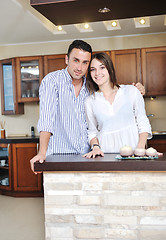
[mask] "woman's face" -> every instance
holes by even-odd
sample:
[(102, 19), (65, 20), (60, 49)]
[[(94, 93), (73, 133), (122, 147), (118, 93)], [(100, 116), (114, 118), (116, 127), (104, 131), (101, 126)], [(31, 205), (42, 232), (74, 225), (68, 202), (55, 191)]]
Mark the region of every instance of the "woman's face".
[(93, 80), (99, 87), (100, 89), (100, 86), (110, 83), (110, 77), (107, 69), (103, 63), (96, 59), (93, 59), (90, 65), (90, 73)]

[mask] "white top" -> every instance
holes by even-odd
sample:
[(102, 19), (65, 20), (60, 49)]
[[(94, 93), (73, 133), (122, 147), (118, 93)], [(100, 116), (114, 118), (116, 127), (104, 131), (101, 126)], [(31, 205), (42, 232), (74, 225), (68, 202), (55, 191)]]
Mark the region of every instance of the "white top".
[(146, 115), (145, 109), (144, 100), (138, 89), (134, 86), (130, 85), (121, 85), (116, 94), (113, 103), (111, 104), (104, 97), (102, 92), (96, 92), (87, 98), (85, 102), (85, 109), (88, 125), (88, 132), (89, 142), (92, 138), (97, 137), (102, 151), (106, 153), (118, 153), (121, 147), (125, 145), (130, 145), (134, 149), (136, 148), (139, 138), (139, 134), (143, 132), (148, 132), (148, 139), (152, 138), (151, 127), (149, 121)]

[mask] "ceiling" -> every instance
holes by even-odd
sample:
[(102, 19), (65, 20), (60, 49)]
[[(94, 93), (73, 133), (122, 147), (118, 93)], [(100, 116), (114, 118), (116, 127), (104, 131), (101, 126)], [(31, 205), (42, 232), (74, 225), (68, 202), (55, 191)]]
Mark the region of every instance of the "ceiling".
[[(63, 2), (63, 9), (68, 9), (67, 13), (59, 9), (55, 15), (55, 9), (52, 8), (55, 18), (50, 20), (40, 13), (30, 5), (30, 0), (0, 0), (0, 46), (15, 44), (20, 44), (55, 41), (62, 41), (66, 40), (110, 37), (132, 35), (136, 35), (158, 33), (166, 33), (166, 18), (164, 12), (166, 8), (166, 1), (145, 1), (144, 2), (129, 0), (87, 0), (71, 0), (65, 4), (84, 2), (81, 6), (70, 10), (69, 5), (64, 5), (64, 1), (60, 1), (55, 5), (59, 7)], [(92, 14), (94, 7), (98, 9), (101, 3), (105, 2), (109, 4), (111, 11), (104, 16), (104, 14)], [(133, 17), (149, 17), (149, 26), (147, 26), (136, 28)], [(119, 20), (117, 29), (112, 28), (110, 24), (110, 20)], [(89, 22), (89, 29), (84, 29), (81, 24), (77, 23)], [(58, 24), (66, 24), (62, 25), (63, 31), (58, 30)], [(157, 2), (157, 5), (154, 5), (153, 2)], [(50, 12), (47, 10), (45, 15)], [(88, 7), (84, 4), (89, 4)], [(49, 14), (49, 19), (52, 14)], [(44, 0), (40, 0), (41, 3)], [(74, 11), (73, 15), (71, 11)], [(53, 2), (53, 0), (48, 1)]]

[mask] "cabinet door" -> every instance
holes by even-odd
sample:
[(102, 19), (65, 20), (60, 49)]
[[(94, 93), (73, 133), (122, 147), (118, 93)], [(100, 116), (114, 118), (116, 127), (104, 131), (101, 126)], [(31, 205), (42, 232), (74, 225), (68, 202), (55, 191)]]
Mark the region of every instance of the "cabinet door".
[(129, 84), (139, 82), (141, 82), (141, 74), (140, 55), (140, 50), (138, 49), (133, 49), (129, 50), (119, 50), (111, 51), (111, 58), (114, 65), (117, 81), (120, 84)]
[(41, 191), (42, 189), (42, 183), (41, 174), (35, 175), (32, 171), (30, 167), (30, 159), (34, 157), (37, 153), (37, 144), (35, 143), (28, 143), (24, 144), (18, 143), (20, 144), (14, 144), (12, 145), (13, 155), (13, 160), (14, 188), (15, 191), (27, 191), (25, 192), (32, 191)]
[(158, 152), (162, 152), (162, 153), (166, 152), (166, 140), (162, 139), (151, 139), (153, 140), (148, 140), (148, 147), (152, 147), (156, 149)]
[(9, 144), (0, 144), (0, 190), (11, 190), (12, 188), (11, 174), (12, 170), (11, 161), (11, 145)]
[(158, 48), (150, 48), (142, 49), (142, 74), (143, 82), (146, 88), (146, 95), (149, 96), (153, 96), (166, 95), (166, 47), (160, 47)]
[(55, 55), (52, 55), (44, 56), (44, 75), (46, 75), (50, 72), (57, 71), (55, 70), (60, 70), (66, 68), (65, 58), (65, 54), (59, 54)]
[(32, 102), (39, 101), (39, 86), (41, 81), (43, 77), (43, 61), (42, 57), (19, 57), (21, 58), (16, 58), (17, 79), (18, 87), (18, 101), (21, 102)]
[(3, 115), (22, 114), (24, 113), (24, 106), (22, 103), (18, 103), (17, 98), (17, 87), (15, 79), (15, 59), (8, 59), (0, 62), (0, 71), (1, 89), (1, 105), (2, 113)]

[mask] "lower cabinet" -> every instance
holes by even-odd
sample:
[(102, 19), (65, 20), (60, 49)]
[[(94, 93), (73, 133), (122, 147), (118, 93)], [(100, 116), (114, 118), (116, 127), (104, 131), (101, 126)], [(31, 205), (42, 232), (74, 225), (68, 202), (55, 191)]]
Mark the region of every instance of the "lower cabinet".
[(148, 147), (152, 147), (156, 149), (158, 152), (162, 152), (162, 153), (166, 152), (166, 139), (151, 139), (153, 140), (148, 140)]
[(43, 196), (42, 174), (35, 175), (31, 170), (30, 165), (30, 159), (37, 154), (37, 143), (19, 143), (15, 144), (0, 144), (0, 192), (1, 194), (14, 196), (23, 197)]

